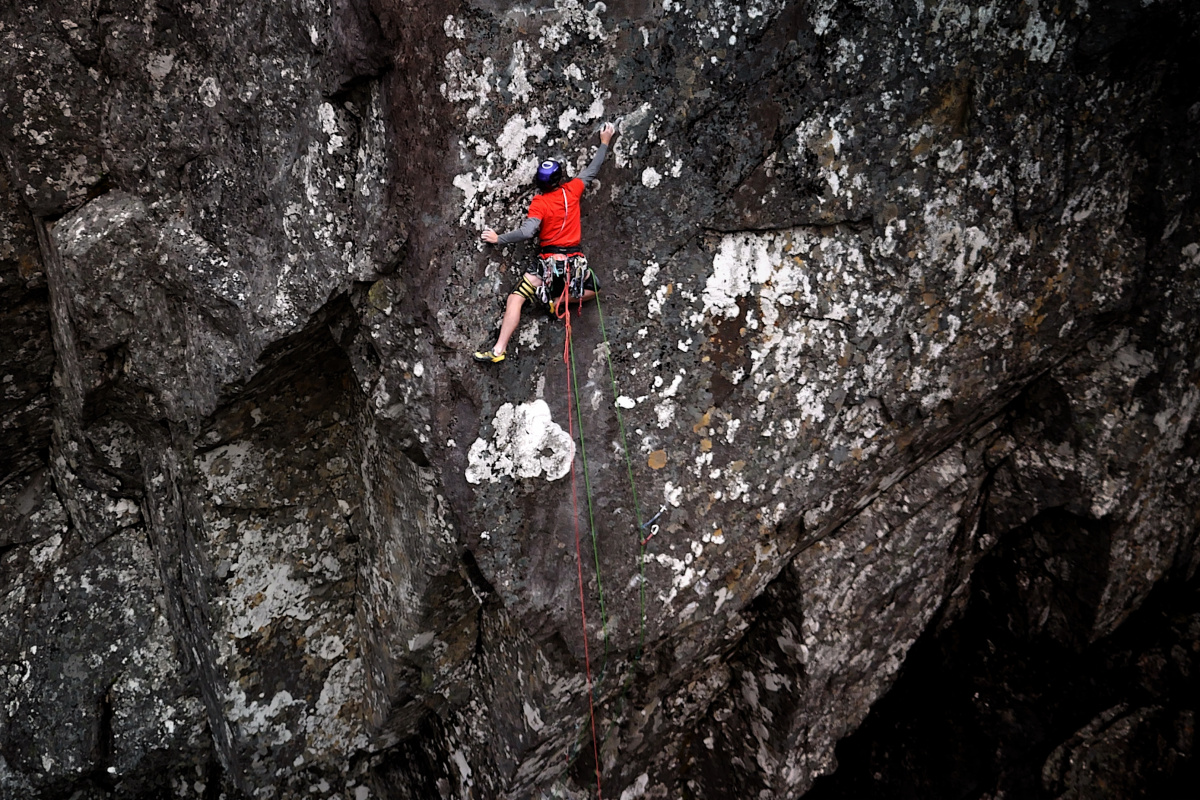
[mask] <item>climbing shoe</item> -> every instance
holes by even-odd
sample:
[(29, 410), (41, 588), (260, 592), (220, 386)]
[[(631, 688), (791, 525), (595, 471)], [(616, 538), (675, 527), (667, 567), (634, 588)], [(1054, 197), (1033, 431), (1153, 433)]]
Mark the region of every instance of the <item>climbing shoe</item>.
[(483, 363), (498, 363), (505, 360), (505, 353), (497, 354), (489, 350), (476, 351), (473, 356), (475, 361)]

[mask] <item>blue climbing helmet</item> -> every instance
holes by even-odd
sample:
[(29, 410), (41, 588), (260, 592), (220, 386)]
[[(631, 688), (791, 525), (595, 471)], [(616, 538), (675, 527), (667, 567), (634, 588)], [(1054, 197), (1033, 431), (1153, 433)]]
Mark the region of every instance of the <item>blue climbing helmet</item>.
[(535, 179), (535, 183), (540, 192), (545, 192), (550, 191), (556, 188), (562, 181), (564, 177), (564, 170), (562, 164), (558, 161), (553, 159), (549, 159), (542, 162), (539, 167)]

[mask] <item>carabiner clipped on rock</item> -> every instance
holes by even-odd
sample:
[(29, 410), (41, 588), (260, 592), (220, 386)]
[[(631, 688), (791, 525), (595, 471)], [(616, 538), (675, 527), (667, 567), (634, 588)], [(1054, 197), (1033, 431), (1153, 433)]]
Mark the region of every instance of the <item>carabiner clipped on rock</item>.
[(650, 533), (641, 540), (640, 544), (643, 548), (660, 530), (659, 525), (655, 524), (656, 522), (666, 510), (667, 506), (664, 504), (656, 514), (649, 520), (641, 525), (641, 530), (644, 531), (649, 527)]

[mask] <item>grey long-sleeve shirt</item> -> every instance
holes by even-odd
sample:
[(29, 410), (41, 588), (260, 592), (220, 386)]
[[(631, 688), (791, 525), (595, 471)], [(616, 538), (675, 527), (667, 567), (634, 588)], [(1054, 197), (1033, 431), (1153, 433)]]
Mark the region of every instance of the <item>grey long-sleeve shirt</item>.
[[(510, 244), (528, 240), (534, 237), (540, 229), (541, 220), (533, 217), (526, 217), (518, 228), (498, 236), (497, 244)], [(586, 168), (582, 170), (577, 177), (586, 184), (595, 180), (606, 157), (609, 145), (601, 144), (595, 156)]]

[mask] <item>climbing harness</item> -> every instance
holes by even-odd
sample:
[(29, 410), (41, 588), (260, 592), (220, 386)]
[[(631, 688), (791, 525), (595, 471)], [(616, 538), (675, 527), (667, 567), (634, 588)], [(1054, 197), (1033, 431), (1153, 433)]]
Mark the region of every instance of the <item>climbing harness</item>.
[[(562, 320), (562, 316), (557, 310), (558, 301), (570, 298), (582, 298), (584, 291), (597, 288), (594, 275), (590, 269), (585, 255), (576, 248), (544, 248), (539, 258), (540, 276), (543, 284), (536, 289), (538, 300)], [(567, 297), (562, 297), (565, 290)]]

